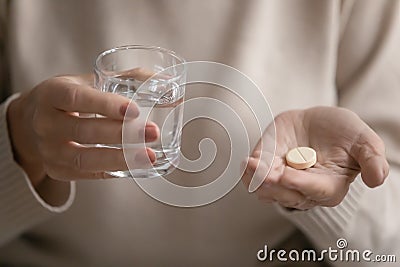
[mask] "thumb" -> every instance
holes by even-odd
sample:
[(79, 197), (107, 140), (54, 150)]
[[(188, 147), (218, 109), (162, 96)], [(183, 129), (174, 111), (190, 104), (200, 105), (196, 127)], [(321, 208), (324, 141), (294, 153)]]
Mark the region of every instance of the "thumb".
[(358, 137), (351, 149), (351, 155), (358, 163), (361, 169), (361, 176), (365, 184), (371, 188), (376, 187), (382, 184), (388, 175), (389, 171), (389, 165), (386, 159), (385, 152), (385, 146), (381, 138), (370, 128), (367, 125), (364, 130)]

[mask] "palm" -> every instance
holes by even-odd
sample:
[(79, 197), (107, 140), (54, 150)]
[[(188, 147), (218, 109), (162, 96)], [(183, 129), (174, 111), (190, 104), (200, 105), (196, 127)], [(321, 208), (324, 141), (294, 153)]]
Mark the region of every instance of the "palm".
[[(305, 110), (295, 110), (282, 113), (275, 119), (276, 137), (276, 145), (275, 156), (271, 170), (266, 176), (264, 183), (271, 184), (278, 187), (296, 191), (305, 196), (306, 199), (324, 206), (334, 206), (341, 202), (348, 190), (350, 184), (355, 178), (357, 174), (361, 171), (364, 182), (371, 187), (379, 185), (387, 175), (388, 167), (384, 153), (384, 146), (381, 140), (359, 117), (349, 110), (333, 107), (318, 107)], [(285, 155), (291, 149), (300, 146), (312, 147), (317, 153), (317, 162), (314, 167), (303, 170), (296, 170), (286, 165)], [(265, 132), (261, 142), (257, 146), (252, 156), (262, 162), (267, 160), (260, 151), (266, 151), (262, 144), (270, 144), (273, 128), (269, 127)]]
[(359, 165), (350, 155), (354, 139), (358, 137), (365, 129), (365, 125), (359, 118), (349, 111), (343, 109), (331, 108), (316, 108), (310, 111), (306, 111), (301, 114), (295, 111), (283, 113), (275, 122), (277, 135), (276, 142), (276, 156), (282, 159), (282, 164), (285, 163), (284, 159), (287, 152), (292, 148), (302, 146), (308, 146), (314, 148), (317, 153), (317, 162), (314, 167), (304, 171), (328, 175), (347, 180), (352, 181), (360, 169)]

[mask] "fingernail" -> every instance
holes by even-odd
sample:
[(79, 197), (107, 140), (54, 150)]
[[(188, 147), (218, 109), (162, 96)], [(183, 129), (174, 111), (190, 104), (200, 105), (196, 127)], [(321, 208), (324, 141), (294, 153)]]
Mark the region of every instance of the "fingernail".
[(254, 151), (252, 155), (253, 155), (253, 159), (255, 157), (259, 158), (261, 155), (261, 151), (259, 150), (255, 151)]
[(151, 149), (150, 148), (146, 148), (147, 155), (150, 161), (150, 162), (154, 163), (156, 160), (156, 156), (155, 152)]
[(123, 104), (120, 108), (120, 111), (121, 115), (130, 118), (137, 118), (139, 116), (139, 112), (137, 108), (134, 104), (126, 103), (127, 104)]
[(141, 165), (144, 164), (154, 163), (156, 159), (156, 157), (155, 153), (152, 149), (148, 148), (147, 147), (144, 151), (140, 151), (135, 157), (135, 159), (136, 163)]
[(253, 176), (255, 172), (254, 170), (248, 167), (245, 169), (245, 173), (251, 176)]
[(153, 124), (146, 124), (145, 129), (145, 142), (148, 142), (155, 141), (158, 137), (159, 136), (158, 129), (157, 125)]
[(251, 162), (256, 162), (259, 160), (255, 158), (256, 157), (250, 156), (249, 158), (248, 156), (248, 160), (249, 164)]

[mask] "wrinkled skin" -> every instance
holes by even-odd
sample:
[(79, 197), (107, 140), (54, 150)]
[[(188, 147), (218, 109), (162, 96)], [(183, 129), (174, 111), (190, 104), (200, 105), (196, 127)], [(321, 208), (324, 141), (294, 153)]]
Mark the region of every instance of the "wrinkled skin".
[[(123, 120), (135, 120), (139, 114), (138, 107), (134, 104), (129, 104), (131, 100), (116, 94), (100, 92), (92, 87), (93, 81), (93, 75), (84, 75), (80, 76), (62, 76), (51, 78), (41, 83), (34, 88), (24, 93), (18, 98), (11, 102), (7, 114), (9, 133), (15, 158), (27, 174), (35, 188), (47, 179), (62, 181), (68, 181), (80, 179), (99, 179), (111, 177), (105, 171), (126, 170), (127, 166), (121, 149), (106, 147), (97, 147), (89, 144), (121, 144)], [(153, 141), (159, 137), (159, 130), (157, 125), (148, 121), (145, 125), (138, 125), (134, 133), (139, 140), (143, 134), (146, 141)], [(135, 151), (138, 164), (147, 160), (154, 161), (155, 155), (152, 149), (144, 149)], [(104, 117), (84, 116), (87, 114), (99, 114)]]
[[(381, 185), (389, 173), (389, 166), (385, 156), (385, 147), (383, 142), (375, 132), (354, 113), (346, 109), (334, 107), (316, 107), (311, 109), (286, 111), (275, 118), (276, 134), (276, 151), (270, 172), (268, 172), (268, 161), (264, 159), (263, 146), (267, 142), (273, 142), (273, 127), (269, 126), (264, 133), (262, 138), (247, 161), (247, 166), (242, 179), (247, 188), (253, 175), (259, 175), (264, 181), (256, 192), (260, 200), (270, 203), (275, 201), (284, 207), (305, 210), (317, 206), (324, 206), (331, 207), (340, 204), (347, 193), (350, 185), (360, 172), (364, 183), (371, 188)], [(297, 170), (288, 166), (285, 159), (286, 153), (291, 149), (300, 146), (309, 146), (317, 151), (317, 162), (314, 167), (303, 170)]]

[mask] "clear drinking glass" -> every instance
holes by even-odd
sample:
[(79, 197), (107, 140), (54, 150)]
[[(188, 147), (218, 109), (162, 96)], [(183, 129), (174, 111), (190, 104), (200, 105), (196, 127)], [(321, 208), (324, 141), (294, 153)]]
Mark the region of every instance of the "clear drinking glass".
[(150, 178), (170, 173), (178, 165), (180, 151), (184, 92), (184, 84), (186, 76), (183, 58), (177, 55), (172, 51), (163, 48), (137, 45), (129, 45), (110, 49), (101, 53), (95, 61), (95, 87), (104, 92), (112, 92), (126, 97), (134, 101), (139, 108), (140, 113), (139, 118), (135, 119), (136, 126), (147, 121), (151, 121), (157, 124), (160, 130), (160, 136), (156, 141), (144, 144), (144, 140), (129, 141), (129, 130), (125, 130), (128, 124), (124, 120), (123, 144), (98, 144), (98, 146), (114, 147), (124, 149), (125, 158), (129, 167), (135, 165), (129, 163), (133, 160), (126, 148), (138, 149), (146, 147), (150, 148), (155, 152), (156, 158), (155, 163), (132, 168), (127, 171), (115, 171), (109, 172), (112, 176), (119, 177)]

